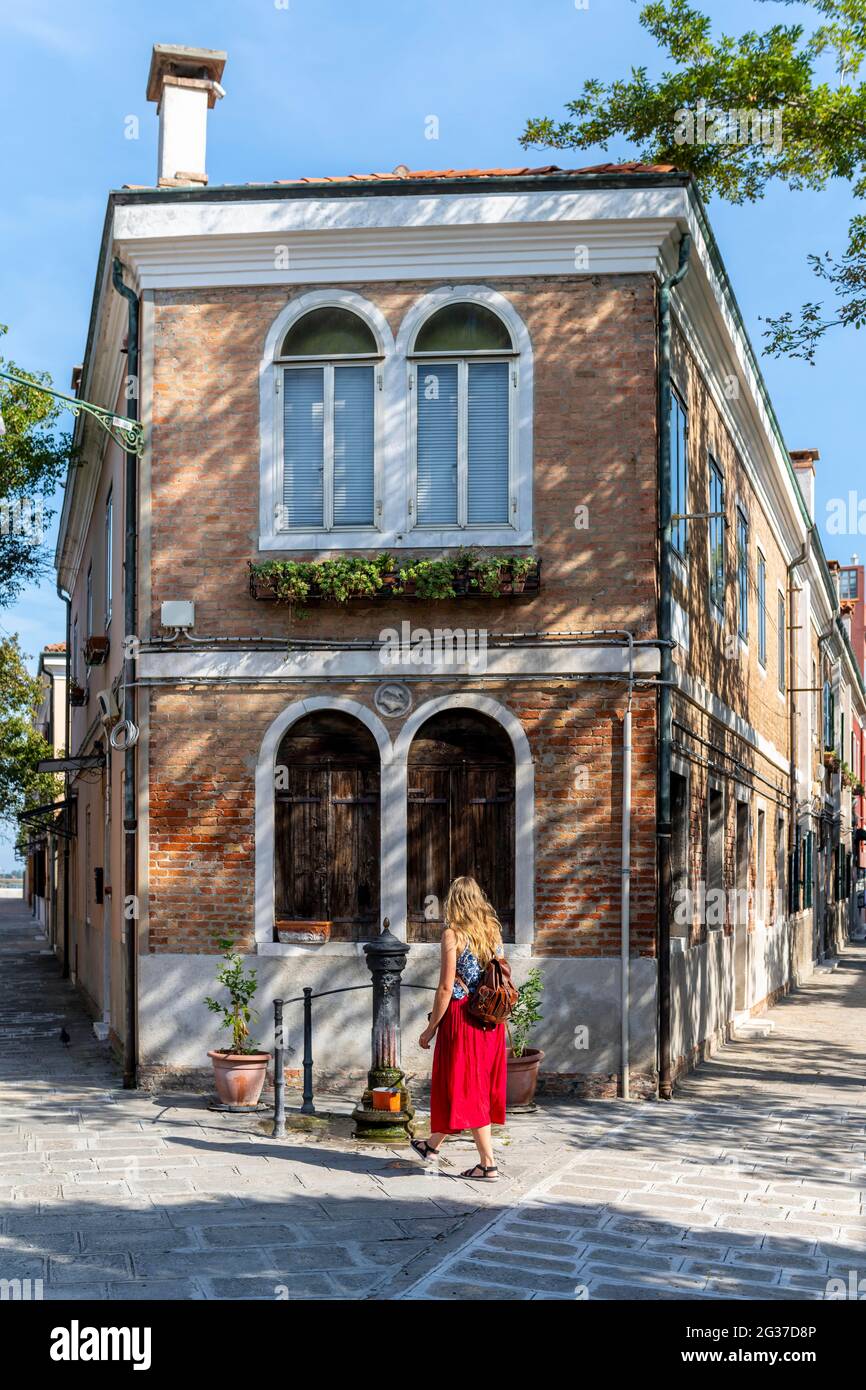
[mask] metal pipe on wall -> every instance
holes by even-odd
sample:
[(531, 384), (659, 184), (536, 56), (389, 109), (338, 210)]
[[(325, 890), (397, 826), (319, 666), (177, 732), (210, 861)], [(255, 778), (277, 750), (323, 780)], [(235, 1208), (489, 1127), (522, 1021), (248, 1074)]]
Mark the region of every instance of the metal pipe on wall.
[(671, 861), (671, 739), (673, 659), (671, 642), (673, 623), (672, 586), (672, 531), (670, 423), (671, 399), (671, 293), (687, 273), (692, 238), (686, 232), (680, 239), (677, 271), (662, 281), (659, 289), (658, 332), (659, 367), (658, 378), (658, 428), (659, 451), (658, 486), (659, 536), (659, 636), (661, 643), (661, 678), (659, 697), (657, 815), (658, 953), (658, 1062), (660, 1099), (670, 1099), (672, 1094), (671, 1053), (670, 940)]
[[(124, 897), (121, 920), (125, 931), (125, 991), (124, 1088), (137, 1088), (137, 956), (138, 952), (136, 763), (134, 743), (128, 739), (124, 749), (123, 815), (124, 843)], [(125, 474), (124, 591), (124, 718), (128, 732), (134, 727), (136, 708), (134, 644), (128, 640), (136, 634), (137, 620), (137, 456), (127, 449)], [(139, 419), (139, 303), (137, 294), (124, 283), (122, 263), (116, 258), (113, 263), (113, 285), (128, 302), (128, 376), (133, 386), (128, 408), (129, 418)]]

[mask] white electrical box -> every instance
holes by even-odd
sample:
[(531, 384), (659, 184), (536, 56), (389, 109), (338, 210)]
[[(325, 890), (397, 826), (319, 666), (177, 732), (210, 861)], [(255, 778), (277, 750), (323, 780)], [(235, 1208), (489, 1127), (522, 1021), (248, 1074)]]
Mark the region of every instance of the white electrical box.
[(166, 601), (161, 603), (161, 625), (165, 628), (180, 628), (186, 629), (194, 627), (195, 617), (195, 606), (194, 601)]

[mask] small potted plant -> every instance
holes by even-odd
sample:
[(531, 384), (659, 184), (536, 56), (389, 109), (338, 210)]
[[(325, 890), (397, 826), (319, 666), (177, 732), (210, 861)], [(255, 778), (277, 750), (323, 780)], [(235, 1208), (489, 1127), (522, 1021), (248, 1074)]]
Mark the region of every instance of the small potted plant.
[(255, 969), (245, 974), (242, 954), (235, 952), (232, 941), (219, 939), (217, 943), (223, 952), (223, 962), (217, 975), (217, 981), (228, 993), (227, 1004), (207, 996), (205, 1002), (211, 1011), (222, 1015), (222, 1025), (231, 1035), (231, 1044), (227, 1048), (210, 1050), (207, 1054), (212, 1060), (216, 1090), (220, 1103), (235, 1109), (252, 1109), (257, 1105), (264, 1085), (270, 1054), (258, 1050), (249, 1040), (249, 1022), (255, 1015), (250, 1006), (258, 987)]
[(533, 968), (529, 973), (526, 980), (518, 989), (518, 1000), (506, 1025), (510, 1045), (507, 1052), (507, 1073), (506, 1106), (510, 1108), (533, 1105), (537, 1083), (539, 1066), (545, 1055), (542, 1050), (528, 1047), (527, 1043), (533, 1027), (542, 1017), (539, 1006), (543, 985), (539, 968)]

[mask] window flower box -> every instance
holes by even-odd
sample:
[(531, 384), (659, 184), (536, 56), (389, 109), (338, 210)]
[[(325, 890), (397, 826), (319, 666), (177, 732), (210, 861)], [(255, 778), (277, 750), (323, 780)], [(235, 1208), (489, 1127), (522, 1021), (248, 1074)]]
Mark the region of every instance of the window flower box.
[(109, 654), (109, 638), (104, 635), (92, 635), (85, 640), (84, 647), (84, 658), (87, 666), (91, 667), (104, 664)]
[(332, 924), (330, 920), (315, 921), (311, 920), (300, 920), (276, 919), (276, 932), (278, 941), (282, 944), (324, 944), (330, 940)]
[(823, 752), (823, 763), (825, 768), (834, 773), (840, 770), (840, 759), (834, 751), (828, 749)]
[(481, 555), (464, 550), (451, 557), (426, 558), (399, 563), (387, 554), (373, 558), (347, 557), (311, 562), (278, 560), (249, 564), (251, 596), (255, 599), (293, 604), (300, 610), (323, 602), (384, 601), (392, 600), (433, 601), (484, 598), (530, 599), (541, 590), (541, 560), (527, 555)]
[(87, 690), (74, 680), (69, 684), (69, 702), (72, 707), (83, 707), (87, 702)]

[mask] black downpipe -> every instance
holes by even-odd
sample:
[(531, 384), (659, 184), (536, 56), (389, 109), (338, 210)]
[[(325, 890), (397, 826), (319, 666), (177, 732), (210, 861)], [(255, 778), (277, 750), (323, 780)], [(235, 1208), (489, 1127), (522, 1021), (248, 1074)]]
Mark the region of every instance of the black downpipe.
[[(69, 899), (69, 864), (71, 821), (70, 798), (70, 775), (67, 770), (64, 774), (63, 843), (63, 942), (62, 979), (70, 979), (70, 922)], [(71, 596), (64, 594), (58, 581), (56, 588), (58, 598), (65, 604), (66, 610), (65, 708), (64, 713), (64, 757), (70, 757), (71, 717), (70, 694), (71, 666)]]
[(672, 536), (670, 431), (671, 393), (670, 365), (671, 353), (671, 330), (670, 307), (672, 290), (681, 282), (687, 271), (691, 245), (691, 236), (684, 233), (680, 241), (677, 272), (661, 282), (659, 293), (659, 385), (658, 402), (660, 567), (659, 630), (661, 661), (659, 703), (657, 811), (658, 949), (658, 1047), (659, 1097), (668, 1101), (672, 1097), (671, 1038), (670, 925), (671, 897), (671, 770), (673, 647), (672, 640)]
[[(135, 453), (127, 450), (125, 474), (124, 607), (124, 718), (127, 736), (124, 757), (123, 823), (124, 831), (124, 890), (123, 919), (125, 931), (125, 988), (124, 1089), (137, 1089), (138, 1044), (137, 1035), (137, 980), (138, 924), (136, 851), (137, 847), (136, 759), (134, 747), (130, 745), (129, 734), (136, 721), (135, 672), (133, 650), (135, 644), (127, 640), (136, 633), (137, 598), (137, 459)], [(115, 257), (113, 264), (113, 286), (128, 302), (127, 374), (133, 388), (128, 401), (127, 416), (139, 420), (139, 303), (136, 293), (124, 283), (122, 263)]]

